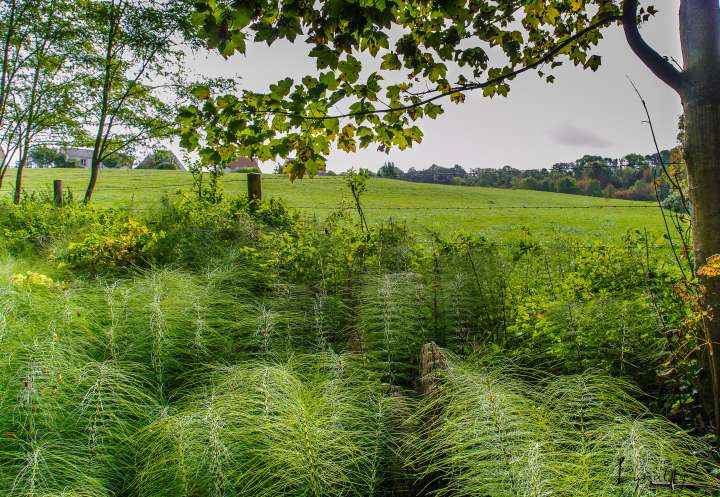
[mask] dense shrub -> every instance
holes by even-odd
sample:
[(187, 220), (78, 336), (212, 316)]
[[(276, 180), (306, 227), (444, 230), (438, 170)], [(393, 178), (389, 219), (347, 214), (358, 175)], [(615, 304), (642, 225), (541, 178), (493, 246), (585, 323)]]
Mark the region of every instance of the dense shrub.
[(76, 232), (91, 232), (101, 224), (106, 224), (116, 218), (125, 220), (128, 218), (115, 211), (72, 203), (65, 208), (59, 209), (54, 207), (49, 197), (33, 198), (25, 199), (19, 204), (15, 204), (9, 201), (0, 201), (0, 229), (3, 235), (0, 243), (6, 251), (15, 254), (26, 254), (37, 251), (50, 249), (64, 238), (73, 236)]
[(156, 243), (164, 236), (164, 232), (153, 232), (145, 224), (133, 219), (129, 219), (122, 224), (114, 223), (103, 225), (101, 231), (90, 232), (78, 241), (69, 243), (65, 252), (58, 257), (66, 261), (74, 268), (94, 270), (112, 270), (123, 267), (140, 267), (149, 265), (153, 260)]

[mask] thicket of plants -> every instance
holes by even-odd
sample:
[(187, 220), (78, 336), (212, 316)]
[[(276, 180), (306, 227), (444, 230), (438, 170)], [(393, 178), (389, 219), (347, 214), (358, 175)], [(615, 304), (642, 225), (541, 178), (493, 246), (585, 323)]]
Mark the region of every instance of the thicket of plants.
[[(695, 382), (700, 369), (687, 352), (697, 345), (691, 331), (692, 308), (671, 292), (677, 269), (639, 232), (614, 243), (578, 244), (566, 239), (542, 245), (528, 232), (520, 242), (507, 243), (458, 234), (450, 237), (413, 233), (392, 219), (370, 228), (356, 222), (354, 212), (338, 210), (322, 221), (303, 218), (277, 201), (254, 203), (232, 197), (213, 203), (186, 195), (142, 214), (70, 203), (60, 210), (43, 198), (0, 204), (1, 251), (0, 285), (0, 494), (10, 496), (241, 496), (415, 495), (574, 496), (699, 494), (719, 484), (711, 445), (701, 438)], [(432, 340), (445, 350), (434, 371), (421, 371), (421, 347)], [(663, 487), (656, 484), (672, 481), (696, 486)]]

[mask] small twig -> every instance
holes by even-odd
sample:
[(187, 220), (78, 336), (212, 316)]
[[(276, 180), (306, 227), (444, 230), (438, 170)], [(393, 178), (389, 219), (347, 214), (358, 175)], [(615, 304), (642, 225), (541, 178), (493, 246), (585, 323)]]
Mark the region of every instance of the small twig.
[[(647, 104), (639, 90), (631, 78), (626, 75), (627, 78), (641, 102), (647, 117), (647, 121), (657, 153), (658, 159), (663, 169), (670, 180), (680, 193), (683, 205), (686, 205), (684, 196), (680, 187), (673, 182), (668, 173), (661, 155), (659, 146), (652, 121)], [(664, 209), (657, 190), (657, 181), (654, 181), (655, 194), (658, 205), (660, 209), (668, 238), (674, 257), (685, 281), (689, 281), (676, 249)], [(694, 269), (691, 268), (691, 273), (694, 277)], [(679, 233), (681, 237), (682, 239), (682, 233)]]

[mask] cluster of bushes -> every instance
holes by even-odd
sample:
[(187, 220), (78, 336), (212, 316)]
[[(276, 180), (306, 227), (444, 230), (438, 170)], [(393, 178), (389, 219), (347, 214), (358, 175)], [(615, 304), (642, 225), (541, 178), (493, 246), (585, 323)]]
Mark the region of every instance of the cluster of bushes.
[[(672, 468), (690, 483), (716, 485), (708, 446), (650, 411), (669, 416), (689, 428), (696, 414), (693, 387), (697, 366), (680, 354), (672, 330), (678, 328), (687, 311), (667, 289), (675, 275), (662, 256), (648, 257), (644, 239), (635, 233), (615, 244), (538, 243), (530, 237), (508, 244), (460, 234), (423, 240), (392, 219), (368, 228), (357, 223), (352, 212), (338, 210), (322, 221), (303, 218), (277, 200), (256, 204), (242, 197), (211, 203), (184, 196), (141, 214), (72, 204), (58, 210), (42, 199), (0, 205), (5, 257), (0, 265), (0, 354), (7, 359), (0, 363), (0, 493), (4, 495), (270, 496), (387, 495), (579, 495), (664, 495), (651, 483), (664, 480)], [(432, 340), (445, 350), (432, 369), (426, 371), (420, 349)], [(658, 378), (671, 362), (678, 374)]]

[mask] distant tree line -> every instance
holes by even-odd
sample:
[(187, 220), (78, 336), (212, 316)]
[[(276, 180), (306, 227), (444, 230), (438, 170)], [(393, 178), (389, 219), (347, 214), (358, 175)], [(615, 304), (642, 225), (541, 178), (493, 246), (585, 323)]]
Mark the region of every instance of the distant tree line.
[[(644, 155), (638, 154), (629, 154), (621, 158), (609, 158), (600, 156), (586, 155), (573, 162), (554, 164), (549, 168), (522, 170), (506, 166), (499, 168), (474, 168), (467, 171), (461, 166), (445, 167), (434, 164), (423, 171), (412, 167), (405, 173), (392, 162), (387, 162), (379, 168), (377, 176), (415, 182), (458, 185), (524, 189), (632, 200), (656, 200), (656, 184), (659, 197), (662, 201), (670, 195), (670, 187), (665, 178), (660, 158), (657, 154)], [(671, 151), (661, 151), (661, 159), (667, 167), (671, 164)]]

